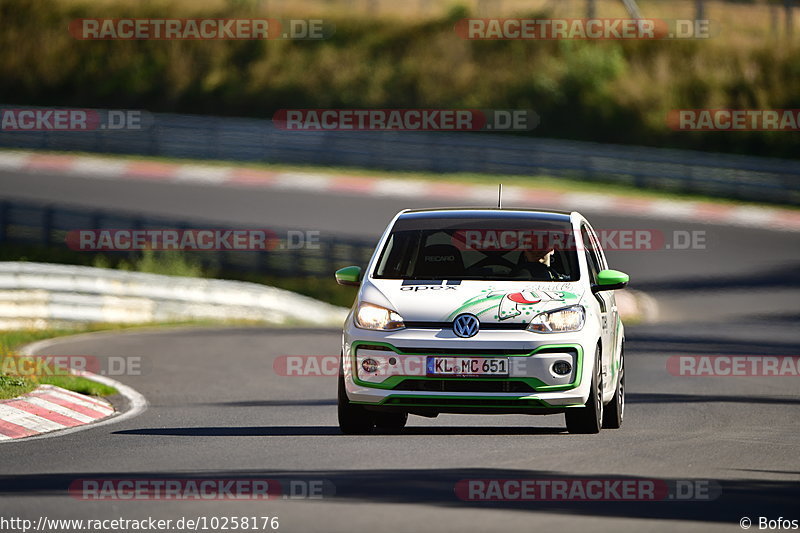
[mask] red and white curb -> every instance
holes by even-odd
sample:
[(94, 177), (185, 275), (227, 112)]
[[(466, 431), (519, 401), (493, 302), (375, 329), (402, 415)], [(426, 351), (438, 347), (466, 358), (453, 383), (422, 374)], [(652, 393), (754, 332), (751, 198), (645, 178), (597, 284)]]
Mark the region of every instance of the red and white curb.
[[(136, 390), (111, 378), (84, 371), (75, 371), (74, 374), (115, 388), (121, 397), (125, 398), (127, 405), (123, 411), (117, 411), (108, 401), (83, 395), (50, 385), (42, 385), (30, 393), (14, 399), (0, 401), (0, 443), (13, 442), (22, 439), (26, 441), (63, 435), (89, 428), (120, 422), (139, 415), (146, 410), (148, 404), (145, 398)], [(94, 332), (38, 341), (20, 349), (20, 355), (30, 355), (43, 352), (56, 343), (65, 339), (72, 340), (91, 336), (96, 337), (115, 332)]]
[(114, 414), (115, 410), (111, 404), (104, 400), (76, 393), (51, 385), (40, 385), (36, 390), (17, 398), (0, 401), (0, 441), (28, 437), (87, 424), (104, 419)]
[[(102, 157), (16, 151), (0, 151), (0, 169), (32, 173), (56, 172), (84, 178), (134, 180), (157, 182), (277, 189), (377, 197), (441, 199), (450, 203), (493, 204), (498, 190), (493, 186), (394, 178), (366, 177), (306, 172), (282, 172), (234, 166), (189, 164), (121, 159)], [(524, 205), (546, 208), (629, 215), (645, 217), (790, 231), (800, 231), (800, 211), (778, 207), (726, 204), (697, 201), (668, 200), (579, 192), (560, 192), (547, 189), (516, 187), (504, 187), (504, 201), (509, 205)]]

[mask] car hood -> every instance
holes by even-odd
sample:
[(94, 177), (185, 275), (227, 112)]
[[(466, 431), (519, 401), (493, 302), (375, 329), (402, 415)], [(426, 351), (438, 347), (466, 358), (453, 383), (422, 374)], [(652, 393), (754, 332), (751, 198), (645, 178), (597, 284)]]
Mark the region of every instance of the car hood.
[(447, 281), (364, 280), (361, 296), (361, 300), (392, 309), (399, 313), (405, 321), (449, 322), (462, 313), (474, 313), (483, 323), (528, 323), (538, 312), (580, 303), (583, 297), (584, 289), (579, 282), (543, 282), (499, 281), (495, 282), (467, 280), (463, 281)]

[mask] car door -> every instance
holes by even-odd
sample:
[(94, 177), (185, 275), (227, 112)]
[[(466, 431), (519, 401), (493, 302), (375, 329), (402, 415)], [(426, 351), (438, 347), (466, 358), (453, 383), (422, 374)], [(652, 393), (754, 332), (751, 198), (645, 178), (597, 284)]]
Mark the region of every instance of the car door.
[[(612, 376), (616, 347), (614, 331), (616, 323), (615, 319), (617, 311), (613, 291), (604, 291), (593, 294), (599, 305), (601, 328), (602, 360), (604, 379), (604, 390), (614, 387)], [(597, 239), (591, 227), (584, 223), (581, 227), (581, 234), (586, 261), (589, 269), (590, 283), (595, 286), (597, 279), (597, 273), (606, 268), (605, 259), (599, 247)]]

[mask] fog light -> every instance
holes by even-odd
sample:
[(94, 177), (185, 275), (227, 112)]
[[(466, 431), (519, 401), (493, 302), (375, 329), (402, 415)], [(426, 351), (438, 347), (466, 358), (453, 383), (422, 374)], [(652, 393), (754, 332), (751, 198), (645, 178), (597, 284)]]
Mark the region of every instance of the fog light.
[(390, 365), (395, 365), (397, 363), (397, 359), (394, 357), (390, 357), (388, 361)]
[(377, 361), (371, 358), (367, 358), (362, 361), (362, 368), (365, 372), (369, 373), (373, 373), (377, 372), (379, 365)]
[(571, 364), (566, 361), (558, 361), (553, 364), (552, 370), (556, 374), (562, 376), (567, 375), (571, 372), (572, 368)]

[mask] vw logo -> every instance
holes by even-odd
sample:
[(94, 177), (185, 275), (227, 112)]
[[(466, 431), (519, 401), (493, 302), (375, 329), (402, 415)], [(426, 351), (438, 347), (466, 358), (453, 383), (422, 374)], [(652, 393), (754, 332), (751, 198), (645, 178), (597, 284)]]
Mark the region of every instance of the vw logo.
[(480, 324), (478, 319), (475, 315), (469, 314), (461, 314), (454, 319), (453, 326), (453, 330), (456, 335), (463, 338), (472, 337), (477, 334), (480, 328)]

